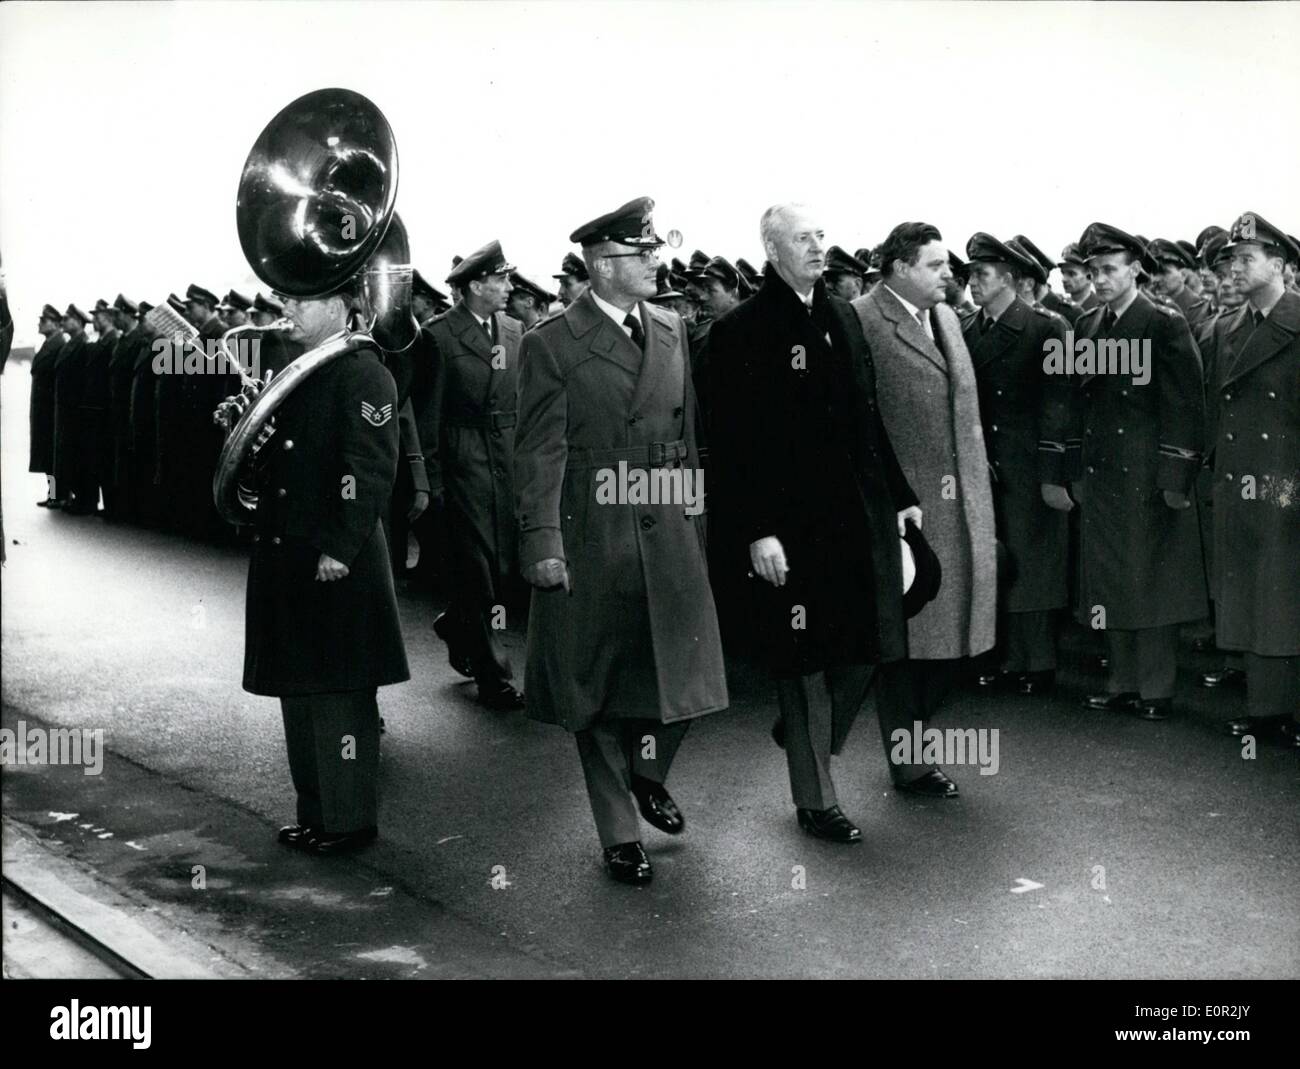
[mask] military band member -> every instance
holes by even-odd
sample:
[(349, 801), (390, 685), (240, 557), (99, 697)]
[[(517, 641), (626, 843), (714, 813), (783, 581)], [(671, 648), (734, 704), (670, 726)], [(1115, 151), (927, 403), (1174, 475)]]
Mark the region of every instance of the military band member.
[[(204, 374), (184, 374), (183, 413), (188, 422), (183, 431), (189, 461), (180, 502), (185, 530), (194, 536), (216, 541), (230, 533), (212, 503), (211, 482), (222, 447), (222, 436), (212, 422), (212, 414), (222, 399), (240, 388), (238, 375), (223, 367), (218, 359), (204, 357)], [(215, 344), (228, 329), (216, 310), (220, 302), (214, 292), (192, 283), (186, 292), (188, 314), (209, 354), (215, 352)]]
[[(114, 505), (111, 488), (113, 449), (110, 419), (111, 361), (120, 336), (113, 307), (101, 298), (94, 306), (92, 314), (98, 338), (87, 346), (85, 358), (85, 376), (79, 409), (79, 416), (82, 428), (80, 442), (82, 455), (80, 464), (81, 480), (77, 493), (79, 502), (68, 510), (80, 514), (102, 514), (106, 519), (112, 516)], [(105, 492), (105, 506), (102, 513), (97, 509), (102, 487)]]
[(589, 284), (589, 279), (586, 267), (581, 258), (571, 252), (566, 252), (561, 265), (561, 272), (552, 276), (558, 282), (559, 300), (566, 309), (585, 291)]
[(255, 295), (250, 312), (251, 319), (254, 325), (261, 327), (267, 326), (284, 316), (283, 306), (273, 299), (266, 298), (260, 292)]
[[(524, 336), (521, 360), (515, 484), (524, 576), (534, 588), (529, 622), (527, 682), (529, 716), (574, 732), (607, 871), (620, 882), (644, 883), (653, 877), (643, 845), (636, 811), (669, 835), (683, 831), (684, 819), (663, 783), (690, 720), (728, 706), (720, 641), (704, 557), (702, 503), (698, 496), (695, 426), (685, 330), (678, 317), (648, 302), (655, 291), (657, 248), (649, 198), (640, 198), (575, 230), (569, 240), (581, 244), (592, 287), (564, 311)], [(685, 501), (646, 502), (640, 495), (602, 492), (611, 472), (678, 473)]]
[(429, 482), (446, 494), (453, 604), (434, 624), (436, 633), (447, 643), (450, 663), (468, 665), (478, 686), (478, 701), (491, 709), (506, 710), (523, 708), (524, 697), (511, 683), (513, 671), (498, 639), (499, 606), (506, 606), (518, 568), (518, 538), (515, 525), (512, 476), (521, 327), (504, 313), (512, 288), (509, 276), (514, 267), (506, 261), (499, 241), (492, 241), (459, 262), (447, 279), (463, 296), (452, 310), (434, 321), (429, 331), (437, 364), (430, 433), (437, 449)]
[(227, 294), (218, 306), (218, 312), (227, 329), (247, 325), (251, 319), (249, 315), (254, 302), (244, 295), (232, 289)]
[(1198, 524), (1191, 496), (1204, 448), (1204, 409), (1200, 359), (1186, 319), (1174, 309), (1158, 306), (1137, 290), (1137, 273), (1147, 248), (1140, 239), (1104, 223), (1093, 223), (1079, 240), (1103, 306), (1082, 315), (1075, 329), (1077, 338), (1089, 340), (1106, 365), (1081, 368), (1078, 381), (1083, 474), (1073, 496), (1082, 503), (1078, 618), (1084, 626), (1104, 630), (1110, 657), (1107, 692), (1086, 697), (1086, 708), (1135, 713), (1150, 721), (1169, 717), (1176, 680), (1176, 644), (1179, 625), (1203, 618), (1208, 610)]
[(832, 245), (826, 252), (826, 268), (823, 276), (829, 293), (846, 301), (851, 301), (863, 293), (863, 282), (868, 267), (836, 245)]
[[(906, 651), (899, 538), (906, 518), (920, 521), (920, 509), (894, 454), (876, 405), (875, 366), (851, 305), (832, 294), (822, 275), (827, 261), (824, 233), (814, 216), (797, 205), (777, 205), (765, 211), (759, 227), (768, 264), (760, 293), (711, 325), (718, 372), (710, 469), (718, 515), (728, 530), (726, 573), (754, 576), (752, 605), (764, 657), (775, 681), (781, 717), (778, 739), (784, 746), (797, 822), (809, 835), (840, 843), (861, 842), (861, 833), (839, 807), (829, 761), (841, 749), (866, 696), (874, 663), (902, 660)], [(724, 573), (717, 587), (733, 590)]]
[(189, 308), (186, 302), (175, 294), (172, 293), (167, 296), (167, 304), (187, 321), (190, 321), (190, 317)]
[(1300, 525), (1297, 521), (1297, 473), (1300, 469), (1300, 296), (1285, 289), (1283, 265), (1300, 255), (1296, 242), (1257, 214), (1247, 212), (1233, 223), (1228, 246), (1235, 289), (1247, 302), (1214, 335), (1212, 356), (1219, 411), (1214, 453), (1214, 512), (1216, 640), (1220, 648), (1244, 653), (1249, 713), (1227, 725), (1231, 735), (1272, 738), (1300, 749)]
[(1187, 272), (1194, 271), (1197, 265), (1194, 255), (1189, 253), (1177, 242), (1164, 239), (1154, 239), (1148, 247), (1151, 257), (1156, 261), (1155, 281), (1160, 293), (1175, 304), (1187, 320), (1194, 334), (1211, 312), (1209, 301), (1196, 295), (1187, 284), (1186, 278)]
[(963, 333), (978, 383), (979, 407), (989, 461), (998, 537), (1009, 555), (1013, 578), (1001, 584), (999, 603), (999, 666), (979, 677), (980, 686), (1013, 688), (1024, 694), (1040, 693), (1053, 686), (1057, 664), (1054, 613), (1067, 605), (1068, 496), (1058, 491), (1065, 480), (1066, 445), (1072, 390), (1068, 374), (1048, 375), (1043, 365), (1050, 342), (1065, 346), (1066, 328), (1062, 318), (1032, 307), (1015, 293), (1015, 278), (1033, 273), (1033, 267), (1006, 245), (986, 233), (977, 233), (967, 242), (966, 253), (970, 261), (972, 298), (980, 311), (966, 321)]
[(60, 352), (54, 369), (54, 473), (62, 507), (72, 514), (83, 514), (94, 509), (94, 505), (87, 506), (78, 495), (83, 494), (82, 419), (79, 411), (87, 374), (86, 351), (89, 344), (85, 331), (90, 317), (73, 303), (64, 312), (63, 328), (68, 340)]
[[(881, 247), (882, 282), (853, 304), (875, 361), (880, 412), (900, 465), (923, 510), (925, 536), (942, 566), (942, 582), (936, 598), (908, 621), (906, 659), (882, 664), (877, 694), (878, 720), (886, 751), (891, 752), (893, 733), (927, 723), (947, 696), (967, 660), (992, 650), (996, 637), (997, 568), (996, 527), (985, 444), (979, 424), (978, 386), (956, 312), (943, 300), (951, 268), (940, 230), (921, 221), (896, 225)], [(959, 788), (940, 768), (890, 753), (891, 775), (897, 790), (931, 797), (956, 798)]]
[(1095, 291), (1087, 264), (1077, 243), (1072, 243), (1066, 245), (1061, 254), (1061, 260), (1057, 265), (1062, 277), (1062, 286), (1070, 302), (1074, 307), (1075, 313), (1071, 322), (1077, 322), (1080, 314), (1097, 306), (1099, 302)]
[[(375, 349), (365, 348), (342, 355), (305, 378), (276, 411), (274, 432), (258, 458), (256, 528), (247, 589), (244, 690), (280, 699), (290, 769), (297, 795), (297, 822), (278, 833), (282, 843), (320, 855), (338, 854), (365, 845), (377, 836), (379, 728), (376, 688), (409, 679), (382, 519), (387, 512), (398, 460), (395, 382)], [(353, 284), (318, 300), (286, 298), (285, 309), (294, 326), (290, 339), (307, 350), (344, 330), (356, 295)]]
[(37, 503), (41, 507), (60, 507), (54, 475), (54, 441), (55, 371), (60, 353), (67, 340), (63, 332), (62, 316), (54, 306), (45, 304), (38, 319), (38, 331), (43, 337), (42, 344), (33, 357), (31, 371), (32, 379), (29, 409), (29, 431), (30, 435), (29, 472), (45, 474), (47, 479), (47, 498)]

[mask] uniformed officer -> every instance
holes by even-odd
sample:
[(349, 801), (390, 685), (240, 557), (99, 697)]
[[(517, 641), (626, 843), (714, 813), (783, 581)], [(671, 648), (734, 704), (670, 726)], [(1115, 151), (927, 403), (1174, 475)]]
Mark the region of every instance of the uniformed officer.
[(517, 534), (514, 521), (512, 474), (521, 327), (504, 312), (512, 287), (509, 274), (514, 270), (495, 239), (462, 260), (446, 278), (463, 295), (452, 310), (434, 321), (429, 331), (437, 364), (430, 433), (436, 449), (430, 483), (446, 492), (453, 604), (435, 623), (435, 630), (447, 644), (451, 665), (467, 663), (478, 686), (478, 701), (490, 708), (504, 710), (523, 708), (524, 697), (510, 682), (514, 674), (497, 637), (502, 614), (495, 610), (509, 599), (518, 564)]
[[(642, 846), (637, 813), (670, 835), (683, 831), (683, 816), (663, 784), (689, 721), (728, 704), (717, 623), (705, 563), (693, 406), (685, 329), (677, 316), (652, 304), (660, 239), (654, 234), (651, 199), (639, 198), (574, 230), (569, 240), (581, 244), (592, 287), (564, 311), (524, 336), (521, 359), (515, 484), (524, 576), (534, 588), (529, 623), (527, 680), (529, 716), (574, 732), (607, 870), (616, 881), (642, 884), (652, 877), (651, 865)], [(638, 473), (681, 491), (646, 497), (609, 486), (610, 479), (632, 481)]]
[(586, 267), (581, 258), (570, 251), (566, 253), (562, 261), (560, 273), (551, 276), (558, 281), (559, 299), (564, 307), (571, 305), (586, 289), (589, 283)]
[(504, 312), (521, 324), (524, 330), (528, 330), (548, 314), (554, 297), (539, 285), (516, 270), (511, 272), (510, 279), (512, 290)]
[(87, 506), (78, 495), (84, 493), (83, 459), (81, 441), (83, 436), (80, 406), (86, 378), (86, 350), (89, 344), (84, 331), (91, 318), (73, 303), (64, 312), (63, 328), (68, 340), (60, 351), (54, 370), (54, 474), (62, 505), (70, 514), (83, 514), (94, 509), (94, 504)]
[(1150, 253), (1156, 264), (1155, 282), (1161, 294), (1173, 302), (1184, 315), (1194, 334), (1211, 312), (1209, 301), (1196, 295), (1187, 283), (1187, 273), (1196, 270), (1196, 257), (1181, 246), (1178, 242), (1156, 238), (1148, 246)]
[[(279, 831), (280, 842), (320, 855), (338, 854), (365, 845), (377, 836), (379, 733), (376, 687), (409, 679), (383, 525), (398, 463), (397, 388), (378, 351), (367, 347), (338, 357), (303, 380), (276, 411), (274, 432), (256, 460), (258, 505), (247, 592), (244, 690), (280, 698), (290, 769), (297, 795), (297, 823)], [(315, 299), (286, 298), (285, 309), (294, 326), (290, 339), (308, 350), (344, 329), (356, 297), (352, 283), (331, 295)]]
[(1071, 325), (1076, 321), (1079, 313), (1073, 302), (1060, 296), (1050, 289), (1049, 282), (1050, 275), (1056, 264), (1039, 247), (1023, 234), (1016, 234), (1012, 240), (1020, 246), (1042, 269), (1042, 277), (1036, 288), (1035, 294), (1036, 300), (1028, 303), (1036, 303), (1066, 319), (1067, 323)]
[[(1110, 657), (1107, 693), (1088, 696), (1087, 708), (1136, 713), (1149, 721), (1169, 716), (1175, 682), (1178, 625), (1203, 618), (1208, 610), (1198, 524), (1191, 494), (1204, 449), (1204, 412), (1200, 359), (1186, 319), (1173, 310), (1157, 306), (1137, 290), (1137, 267), (1147, 253), (1143, 241), (1113, 226), (1094, 222), (1079, 239), (1103, 306), (1083, 314), (1075, 327), (1083, 474), (1074, 494), (1082, 507), (1078, 617), (1084, 626), (1105, 630)], [(1089, 363), (1078, 339), (1086, 340), (1094, 359)]]
[(868, 268), (867, 264), (861, 262), (837, 245), (832, 245), (826, 252), (826, 267), (823, 275), (828, 291), (841, 299), (851, 301), (863, 293), (863, 281)]
[(128, 417), (130, 428), (130, 494), (137, 522), (153, 527), (160, 522), (161, 506), (157, 482), (156, 395), (158, 375), (154, 367), (156, 333), (146, 318), (154, 305), (142, 300), (137, 307), (140, 337), (133, 362)]
[(1086, 262), (1077, 243), (1072, 242), (1066, 245), (1061, 253), (1061, 261), (1056, 265), (1060, 271), (1063, 289), (1076, 310), (1072, 322), (1076, 322), (1080, 313), (1096, 307), (1099, 303)]
[(1202, 229), (1195, 241), (1195, 253), (1202, 282), (1202, 296), (1209, 298), (1213, 307), (1218, 308), (1218, 289), (1220, 278), (1216, 273), (1206, 255), (1207, 246), (1211, 238), (1221, 235), (1226, 239), (1227, 231), (1222, 227), (1213, 224)]
[(1072, 389), (1067, 373), (1047, 374), (1044, 361), (1052, 342), (1064, 348), (1066, 329), (1062, 318), (1031, 306), (1016, 294), (1016, 278), (1036, 274), (1035, 265), (989, 234), (980, 231), (967, 242), (972, 299), (980, 310), (964, 322), (963, 335), (977, 379), (980, 413), (990, 466), (998, 538), (1010, 557), (1011, 580), (1002, 579), (999, 603), (998, 668), (979, 676), (980, 686), (1016, 689), (1023, 694), (1036, 694), (1053, 686), (1057, 664), (1055, 613), (1067, 604), (1068, 511), (1074, 506), (1063, 489)]
[(950, 277), (945, 283), (945, 302), (957, 312), (960, 321), (963, 325), (974, 316), (978, 309), (971, 299), (968, 290), (971, 274), (970, 265), (961, 259), (951, 248), (948, 252)]
[(284, 316), (283, 306), (273, 299), (266, 298), (259, 291), (254, 298), (251, 310), (251, 317), (253, 324), (260, 327), (269, 325)]
[[(1043, 298), (1051, 293), (1048, 284), (1050, 267), (1044, 265), (1019, 238), (1011, 238), (1004, 243), (1019, 256), (1022, 264), (1032, 271), (1028, 274), (1021, 273), (1017, 275), (1017, 292), (1020, 297), (1033, 307), (1041, 309), (1061, 318), (1067, 326), (1071, 326), (1071, 319), (1049, 308), (1043, 302)], [(1077, 315), (1076, 311), (1071, 307), (1071, 315)]]
[(249, 314), (254, 302), (244, 295), (232, 289), (227, 293), (218, 306), (218, 313), (228, 329), (249, 324)]
[[(230, 535), (230, 530), (213, 506), (210, 488), (222, 446), (222, 436), (212, 422), (212, 413), (224, 397), (238, 390), (240, 383), (238, 376), (215, 359), (204, 359), (204, 374), (183, 376), (185, 405), (183, 410), (188, 423), (184, 430), (189, 464), (182, 483), (181, 505), (186, 529), (191, 535), (217, 541)], [(220, 301), (212, 291), (192, 283), (186, 290), (188, 316), (198, 330), (200, 340), (212, 354), (216, 342), (228, 328), (217, 312)]]
[(104, 485), (105, 519), (114, 522), (135, 522), (136, 512), (131, 493), (131, 438), (130, 415), (131, 388), (138, 347), (145, 339), (139, 328), (138, 305), (119, 293), (113, 304), (115, 323), (120, 335), (109, 360), (109, 433), (111, 437), (111, 452), (107, 459)]
[[(86, 348), (85, 379), (79, 407), (82, 432), (80, 443), (82, 454), (80, 466), (82, 480), (77, 493), (79, 503), (68, 511), (85, 514), (99, 514), (107, 519), (112, 516), (114, 505), (111, 486), (113, 451), (110, 419), (111, 361), (120, 336), (113, 307), (105, 299), (99, 299), (91, 311), (98, 338)], [(102, 487), (105, 492), (105, 506), (102, 512), (97, 509)]]
[(37, 503), (41, 507), (62, 507), (58, 499), (54, 474), (54, 442), (55, 370), (60, 353), (67, 340), (63, 332), (62, 315), (53, 305), (45, 304), (41, 312), (38, 323), (38, 331), (44, 340), (33, 357), (31, 371), (32, 379), (29, 409), (29, 431), (30, 435), (29, 472), (45, 474), (47, 479), (47, 498)]
[(1259, 215), (1248, 211), (1233, 222), (1228, 246), (1235, 289), (1247, 300), (1224, 331), (1214, 332), (1215, 389), (1220, 405), (1214, 453), (1214, 595), (1218, 646), (1244, 653), (1249, 715), (1227, 725), (1231, 735), (1273, 738), (1300, 749), (1300, 523), (1296, 523), (1298, 475), (1300, 460), (1300, 296), (1285, 289), (1284, 264), (1300, 256), (1300, 245)]

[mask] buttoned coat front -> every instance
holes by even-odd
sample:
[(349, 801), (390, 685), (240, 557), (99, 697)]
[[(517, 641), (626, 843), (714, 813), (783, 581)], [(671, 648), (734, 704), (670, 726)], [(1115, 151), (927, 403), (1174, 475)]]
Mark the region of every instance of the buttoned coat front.
[(880, 411), (897, 458), (923, 512), (923, 533), (942, 565), (942, 583), (937, 597), (908, 622), (908, 656), (912, 659), (950, 659), (978, 655), (994, 646), (997, 593), (996, 534), (988, 465), (980, 418), (976, 381), (956, 312), (941, 302), (930, 311), (940, 348), (883, 282), (852, 302), (875, 362)]
[(586, 293), (564, 311), (524, 335), (520, 361), (518, 430), (515, 446), (515, 479), (522, 567), (554, 557), (567, 562), (572, 590), (534, 591), (529, 620), (526, 684), (528, 716), (577, 731), (605, 717), (638, 717), (674, 723), (727, 707), (728, 701), (720, 638), (705, 560), (703, 515), (694, 503), (670, 500), (650, 503), (630, 493), (612, 502), (602, 488), (618, 470), (618, 456), (644, 470), (654, 458), (651, 449), (683, 443), (672, 470), (686, 478), (699, 470), (685, 328), (677, 315), (644, 302), (638, 306), (645, 333), (643, 352)]
[(1214, 510), (1216, 642), (1221, 648), (1281, 657), (1300, 655), (1300, 295), (1287, 291), (1260, 325), (1254, 326), (1249, 304), (1233, 315), (1213, 361), (1219, 407), (1214, 458)]

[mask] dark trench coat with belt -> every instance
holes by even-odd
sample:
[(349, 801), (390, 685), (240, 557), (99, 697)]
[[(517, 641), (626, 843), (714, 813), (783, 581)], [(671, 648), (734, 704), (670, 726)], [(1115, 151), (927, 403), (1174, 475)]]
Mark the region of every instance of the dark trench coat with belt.
[[(526, 684), (528, 716), (577, 731), (605, 717), (637, 717), (669, 723), (724, 709), (728, 701), (720, 639), (705, 557), (702, 503), (685, 503), (686, 476), (699, 470), (695, 431), (695, 398), (689, 375), (685, 329), (678, 315), (644, 302), (638, 306), (646, 335), (642, 352), (586, 292), (566, 310), (525, 334), (520, 359), (518, 431), (515, 446), (515, 480), (522, 566), (553, 557), (567, 561), (572, 591), (533, 591), (529, 621)], [(647, 475), (677, 473), (681, 495), (658, 493), (658, 502), (640, 500), (640, 494), (601, 494), (621, 461)]]
[[(275, 433), (254, 463), (259, 499), (247, 590), (244, 688), (252, 693), (277, 696), (364, 690), (409, 679), (382, 517), (387, 515), (398, 462), (398, 420), (395, 383), (374, 349), (364, 349), (341, 356), (312, 374), (286, 399), (275, 415)], [(349, 575), (327, 583), (314, 578), (321, 553), (348, 565)]]
[(811, 312), (771, 267), (758, 294), (713, 323), (710, 332), (710, 391), (712, 398), (709, 472), (716, 490), (715, 505), (729, 538), (730, 568), (750, 571), (749, 544), (768, 535), (780, 540), (790, 570), (785, 587), (776, 588), (756, 577), (750, 583), (762, 651), (774, 676), (806, 674), (837, 665), (894, 661), (905, 657), (906, 639), (897, 512), (918, 502), (901, 469), (877, 407), (875, 365), (852, 307), (816, 284)]

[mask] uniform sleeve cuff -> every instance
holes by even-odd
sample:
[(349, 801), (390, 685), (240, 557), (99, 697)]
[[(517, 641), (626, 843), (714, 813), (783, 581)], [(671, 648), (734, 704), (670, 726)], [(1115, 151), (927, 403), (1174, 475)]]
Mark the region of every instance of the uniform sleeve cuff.
[(559, 559), (567, 562), (564, 551), (562, 534), (559, 528), (547, 527), (525, 532), (521, 535), (520, 546), (520, 565), (526, 567), (546, 559)]

